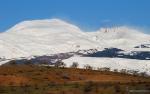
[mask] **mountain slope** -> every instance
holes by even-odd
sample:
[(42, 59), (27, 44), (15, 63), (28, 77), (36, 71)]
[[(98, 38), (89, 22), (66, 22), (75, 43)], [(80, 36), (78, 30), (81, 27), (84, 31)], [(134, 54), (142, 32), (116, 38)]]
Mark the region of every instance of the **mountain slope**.
[(147, 34), (142, 33), (139, 31), (135, 29), (124, 26), (120, 26), (122, 27), (105, 28), (102, 28), (96, 32), (90, 32), (89, 34), (92, 38), (92, 39), (96, 41), (105, 43), (105, 47), (117, 47), (128, 50), (132, 48), (136, 45), (146, 44), (149, 43), (150, 39), (150, 35), (145, 35)]
[[(25, 21), (18, 24), (13, 27), (7, 31), (3, 33), (0, 33), (0, 57), (10, 58), (25, 57), (31, 56), (34, 55), (42, 55), (58, 53), (65, 52), (75, 51), (85, 49), (93, 49), (97, 48), (97, 49), (101, 50), (104, 48), (115, 47), (120, 48), (126, 50), (138, 50), (133, 47), (143, 44), (149, 44), (150, 38), (150, 36), (142, 33), (134, 29), (126, 27), (102, 28), (99, 31), (95, 32), (84, 32), (79, 28), (76, 26), (64, 21), (57, 19), (46, 19), (44, 20), (39, 20)], [(150, 49), (145, 49), (148, 50)]]
[(150, 74), (150, 61), (142, 60), (127, 59), (119, 58), (104, 58), (106, 57), (102, 58), (88, 57), (80, 57), (76, 56), (65, 60), (64, 61), (67, 65), (68, 67), (72, 65), (72, 62), (78, 62), (79, 66), (79, 68), (85, 68), (86, 65), (88, 65), (92, 67), (93, 67), (93, 69), (97, 70), (99, 68), (110, 68), (112, 70), (117, 69), (118, 71), (122, 71), (120, 70), (125, 69), (129, 71), (132, 70), (133, 72), (133, 70), (141, 72), (146, 72), (149, 76)]
[(97, 43), (95, 41), (89, 40), (91, 39), (77, 27), (66, 22), (57, 19), (53, 19), (51, 20), (41, 20), (27, 21), (20, 23), (8, 30), (8, 31), (1, 34), (0, 35), (0, 53), (4, 53), (2, 54), (0, 54), (0, 57), (14, 58), (19, 57), (24, 57), (32, 55), (40, 55), (56, 53), (64, 52), (75, 51), (79, 49), (88, 49), (97, 47)]

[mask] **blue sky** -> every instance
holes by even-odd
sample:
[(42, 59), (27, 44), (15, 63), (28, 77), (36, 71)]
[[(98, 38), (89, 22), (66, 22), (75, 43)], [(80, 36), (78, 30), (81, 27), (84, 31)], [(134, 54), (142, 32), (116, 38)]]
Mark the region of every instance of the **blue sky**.
[(150, 0), (0, 0), (0, 31), (5, 31), (11, 27), (19, 22), (26, 20), (42, 19), (59, 18), (69, 21), (74, 24), (80, 27), (81, 29), (89, 31), (96, 30), (103, 26), (124, 25), (137, 27), (143, 29), (144, 29), (149, 33), (150, 33), (149, 29), (150, 25)]

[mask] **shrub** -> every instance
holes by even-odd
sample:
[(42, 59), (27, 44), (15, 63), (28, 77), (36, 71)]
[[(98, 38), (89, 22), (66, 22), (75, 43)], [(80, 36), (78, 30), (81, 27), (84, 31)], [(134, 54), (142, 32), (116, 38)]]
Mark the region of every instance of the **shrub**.
[(114, 87), (114, 89), (116, 93), (121, 92), (121, 89), (119, 85), (117, 83)]
[(86, 83), (83, 89), (85, 93), (87, 93), (91, 91), (92, 91), (93, 82), (91, 81), (90, 81)]
[(61, 61), (57, 61), (55, 64), (55, 67), (60, 68), (58, 67), (63, 67), (63, 68), (67, 65), (65, 63)]
[(106, 67), (102, 67), (104, 68), (98, 68), (99, 71), (110, 71), (110, 68)]
[(141, 71), (140, 76), (145, 77), (147, 77), (148, 76), (146, 72), (142, 72)]
[(87, 64), (88, 65), (84, 65), (84, 68), (90, 70), (94, 69), (93, 68), (93, 67)]
[(124, 74), (127, 74), (127, 70), (125, 69), (121, 69), (120, 72), (120, 73)]
[(80, 65), (76, 62), (73, 62), (72, 66), (71, 64), (71, 68), (76, 68)]
[(118, 69), (115, 69), (112, 71), (117, 72), (118, 72)]

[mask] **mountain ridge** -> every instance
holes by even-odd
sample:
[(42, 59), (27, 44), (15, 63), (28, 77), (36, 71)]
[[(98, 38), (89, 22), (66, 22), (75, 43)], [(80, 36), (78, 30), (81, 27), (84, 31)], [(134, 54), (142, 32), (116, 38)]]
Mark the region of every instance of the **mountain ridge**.
[[(122, 48), (125, 49), (129, 49), (129, 50), (138, 45), (145, 44), (146, 44), (150, 41), (149, 35), (144, 34), (134, 29), (129, 28), (124, 26), (121, 27), (103, 28), (95, 32), (84, 32), (78, 27), (65, 21), (58, 19), (43, 19), (45, 20), (40, 20), (24, 21), (16, 25), (5, 32), (1, 33), (0, 34), (0, 48), (1, 48), (0, 52), (4, 54), (0, 54), (0, 57), (7, 57), (8, 54), (10, 58), (14, 58), (17, 53), (17, 57), (19, 57), (20, 52), (21, 53), (20, 57), (22, 56), (37, 55), (58, 53), (70, 51), (75, 51), (85, 49), (94, 49), (96, 48), (101, 50), (105, 48), (114, 47)], [(116, 32), (111, 32), (114, 31)]]
[[(20, 59), (24, 61), (33, 59), (31, 57), (40, 57), (39, 59), (43, 58), (49, 61), (48, 62), (52, 61), (59, 60), (58, 56), (62, 56), (66, 57), (70, 52), (75, 54), (61, 60), (63, 62), (69, 67), (74, 62), (79, 62), (79, 68), (83, 68), (88, 65), (95, 68), (104, 67), (108, 67), (111, 69), (118, 69), (120, 72), (122, 69), (131, 70), (137, 70), (140, 72), (144, 72), (150, 74), (150, 65), (149, 60), (150, 48), (146, 45), (150, 43), (150, 35), (144, 34), (139, 32), (139, 30), (134, 29), (126, 27), (121, 27), (103, 28), (97, 31), (93, 32), (84, 32), (78, 27), (65, 21), (53, 19), (51, 20), (37, 20), (22, 22), (16, 25), (7, 31), (0, 34), (0, 65), (7, 63), (13, 60), (19, 60), (20, 64)], [(124, 52), (112, 53), (114, 49), (110, 50), (108, 49), (111, 48), (120, 49)], [(93, 53), (93, 55), (98, 54), (98, 56), (92, 57), (86, 55)], [(51, 56), (57, 56), (54, 60)], [(104, 51), (107, 49), (109, 51)], [(105, 57), (104, 55), (105, 52)]]

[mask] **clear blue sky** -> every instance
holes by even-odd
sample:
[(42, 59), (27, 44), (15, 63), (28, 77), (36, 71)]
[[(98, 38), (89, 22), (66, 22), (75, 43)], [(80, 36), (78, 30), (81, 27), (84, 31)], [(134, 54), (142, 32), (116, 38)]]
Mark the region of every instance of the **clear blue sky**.
[(8, 29), (19, 22), (26, 20), (39, 19), (60, 18), (71, 22), (77, 25), (83, 29), (84, 30), (95, 30), (99, 28), (99, 27), (113, 25), (123, 25), (136, 26), (140, 28), (144, 28), (148, 30), (150, 26), (150, 0), (0, 0), (0, 31), (4, 31)]

